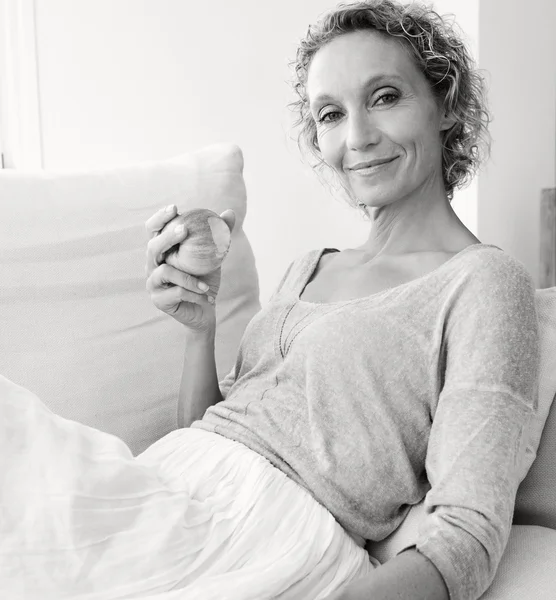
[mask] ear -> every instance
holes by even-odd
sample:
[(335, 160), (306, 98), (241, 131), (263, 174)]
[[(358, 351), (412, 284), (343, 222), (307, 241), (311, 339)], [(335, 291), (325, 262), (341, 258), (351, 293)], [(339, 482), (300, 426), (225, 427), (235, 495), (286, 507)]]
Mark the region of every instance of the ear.
[(451, 128), (457, 121), (457, 119), (451, 114), (444, 113), (440, 121), (440, 131), (445, 131)]

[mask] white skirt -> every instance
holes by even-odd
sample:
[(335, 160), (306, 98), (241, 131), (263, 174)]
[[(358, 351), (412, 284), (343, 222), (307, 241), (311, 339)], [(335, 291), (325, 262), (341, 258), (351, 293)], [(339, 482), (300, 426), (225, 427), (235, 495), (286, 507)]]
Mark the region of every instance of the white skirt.
[(172, 431), (136, 458), (121, 439), (55, 415), (31, 392), (0, 376), (0, 598), (15, 600), (109, 600), (129, 598), (152, 600), (322, 600), (344, 584), (369, 573), (378, 565), (310, 494), (260, 455), (241, 444), (212, 433), (190, 428)]

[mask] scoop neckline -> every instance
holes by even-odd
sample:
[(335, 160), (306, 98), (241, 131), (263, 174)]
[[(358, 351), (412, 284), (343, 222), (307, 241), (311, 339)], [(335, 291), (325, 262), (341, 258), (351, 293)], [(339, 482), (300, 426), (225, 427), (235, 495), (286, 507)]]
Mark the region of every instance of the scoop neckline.
[(338, 252), (341, 250), (326, 247), (319, 250), (313, 260), (309, 270), (308, 276), (304, 278), (301, 288), (293, 294), (295, 298), (296, 304), (317, 307), (335, 306), (346, 305), (364, 301), (385, 295), (392, 292), (401, 290), (416, 284), (420, 283), (439, 272), (464, 254), (473, 249), (494, 248), (504, 251), (496, 245), (481, 243), (475, 243), (467, 246), (449, 259), (431, 271), (423, 275), (412, 280), (363, 297), (331, 302), (315, 302), (303, 300), (299, 297), (308, 284), (326, 250)]

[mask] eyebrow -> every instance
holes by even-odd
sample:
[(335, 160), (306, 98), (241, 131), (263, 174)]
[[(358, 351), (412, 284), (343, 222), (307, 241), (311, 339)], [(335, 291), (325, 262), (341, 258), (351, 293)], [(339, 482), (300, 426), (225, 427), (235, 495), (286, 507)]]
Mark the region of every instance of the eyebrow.
[[(375, 75), (371, 77), (364, 83), (363, 88), (367, 89), (385, 80), (398, 82), (399, 83), (403, 83), (404, 81), (400, 76), (393, 74), (384, 73), (380, 73)], [(335, 96), (328, 94), (317, 94), (317, 95), (310, 104), (312, 106), (327, 101), (335, 100)]]

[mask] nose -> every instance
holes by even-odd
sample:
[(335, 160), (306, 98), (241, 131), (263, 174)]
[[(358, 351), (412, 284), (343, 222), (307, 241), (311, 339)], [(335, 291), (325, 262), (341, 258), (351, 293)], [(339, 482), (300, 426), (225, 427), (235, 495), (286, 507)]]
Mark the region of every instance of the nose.
[(366, 111), (360, 111), (349, 115), (347, 131), (346, 145), (349, 150), (354, 150), (359, 151), (364, 150), (370, 145), (377, 145), (380, 139), (380, 130), (373, 121), (372, 116)]

